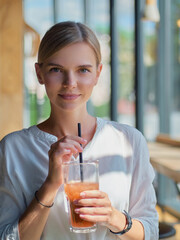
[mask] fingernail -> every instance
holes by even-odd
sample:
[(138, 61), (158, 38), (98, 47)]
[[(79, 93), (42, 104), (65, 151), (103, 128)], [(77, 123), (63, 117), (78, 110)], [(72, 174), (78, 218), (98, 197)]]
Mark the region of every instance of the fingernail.
[(75, 211), (77, 213), (79, 213), (80, 209), (78, 208), (76, 208)]
[(81, 192), (80, 195), (83, 199), (85, 197), (85, 193), (83, 192)]
[(65, 149), (66, 153), (71, 153), (71, 150), (69, 149)]
[(78, 200), (74, 200), (73, 203), (76, 205), (78, 205)]

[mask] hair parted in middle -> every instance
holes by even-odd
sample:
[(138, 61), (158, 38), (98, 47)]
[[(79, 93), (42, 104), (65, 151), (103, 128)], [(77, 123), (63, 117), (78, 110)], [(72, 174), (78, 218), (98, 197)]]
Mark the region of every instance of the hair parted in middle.
[(96, 57), (96, 61), (97, 65), (99, 65), (101, 61), (101, 54), (100, 45), (98, 40), (95, 34), (90, 28), (83, 24), (78, 22), (68, 21), (64, 21), (66, 22), (61, 22), (54, 25), (47, 31), (42, 39), (39, 47), (38, 58), (38, 63), (41, 64), (48, 58), (61, 49), (68, 45), (75, 43), (81, 42), (85, 42), (92, 48), (94, 52)]

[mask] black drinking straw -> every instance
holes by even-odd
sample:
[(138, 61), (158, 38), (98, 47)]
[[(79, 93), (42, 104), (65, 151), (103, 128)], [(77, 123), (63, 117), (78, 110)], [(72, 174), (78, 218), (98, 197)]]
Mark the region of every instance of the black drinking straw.
[[(83, 167), (81, 163), (83, 163), (83, 161), (82, 152), (79, 152), (79, 156), (80, 168), (80, 173), (81, 181), (83, 181)], [(78, 123), (78, 136), (81, 137), (81, 123)], [(81, 145), (82, 147), (82, 144)]]

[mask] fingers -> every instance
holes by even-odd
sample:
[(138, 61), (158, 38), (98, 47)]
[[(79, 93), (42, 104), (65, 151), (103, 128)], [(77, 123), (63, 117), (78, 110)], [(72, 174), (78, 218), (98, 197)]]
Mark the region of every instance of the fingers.
[(81, 198), (107, 198), (108, 197), (106, 193), (99, 190), (86, 190), (88, 191), (84, 191), (80, 193)]
[(84, 207), (82, 208), (76, 208), (75, 211), (76, 213), (84, 215), (108, 215), (106, 214), (110, 215), (112, 213), (112, 209), (109, 207), (110, 208), (102, 207)]
[(56, 156), (58, 157), (62, 156), (66, 154), (70, 154), (72, 155), (83, 151), (81, 144), (84, 145), (87, 141), (80, 137), (76, 136), (66, 136), (55, 142), (57, 143), (52, 144), (48, 154), (49, 154), (50, 159), (52, 156)]
[(85, 191), (80, 194), (81, 195), (81, 199), (75, 201), (75, 203), (77, 207), (75, 210), (76, 213), (83, 219), (88, 221), (97, 222), (104, 224), (105, 223), (109, 223), (112, 213), (113, 210), (112, 209), (111, 203), (109, 199), (107, 194), (98, 190), (92, 190), (90, 191)]
[(107, 214), (101, 215), (96, 215), (98, 214), (94, 215), (80, 214), (79, 213), (80, 218), (81, 218), (86, 221), (99, 223), (104, 224), (109, 222), (109, 216)]
[(77, 136), (64, 136), (64, 137), (58, 140), (58, 141), (51, 145), (51, 147), (48, 153), (49, 155), (49, 169), (47, 179), (48, 183), (50, 183), (52, 185), (57, 186), (59, 187), (62, 183), (63, 182), (62, 175), (62, 163), (71, 160), (72, 155), (76, 155), (75, 154), (83, 151), (83, 149), (81, 145), (85, 144), (86, 142), (87, 141), (82, 138)]
[(102, 192), (98, 190), (92, 190), (90, 191), (85, 191), (80, 194), (81, 197), (82, 198), (77, 201), (76, 200), (76, 205), (86, 206), (90, 206), (99, 207), (97, 206), (106, 207), (110, 207), (111, 205), (111, 203), (106, 193)]
[(61, 138), (61, 140), (60, 138), (58, 142), (72, 142), (73, 141), (77, 143), (82, 144), (82, 145), (86, 143), (87, 141), (81, 137), (77, 136), (65, 136)]

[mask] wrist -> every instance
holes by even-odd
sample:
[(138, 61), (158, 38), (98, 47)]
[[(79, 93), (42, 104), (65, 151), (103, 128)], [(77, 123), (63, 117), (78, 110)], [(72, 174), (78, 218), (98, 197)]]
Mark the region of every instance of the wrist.
[(52, 182), (50, 178), (48, 176), (42, 186), (45, 190), (46, 188), (46, 191), (51, 192), (57, 192), (60, 186), (58, 183), (56, 183)]
[(36, 202), (38, 197), (38, 202), (40, 202), (44, 204), (44, 205), (51, 206), (53, 203), (57, 193), (58, 189), (53, 186), (52, 185), (47, 182), (49, 181), (45, 181), (39, 190), (37, 188), (36, 193)]
[(120, 235), (119, 236), (124, 234), (130, 230), (132, 226), (132, 220), (129, 214), (124, 210), (123, 213), (126, 218), (126, 226), (123, 230), (119, 231), (112, 231), (110, 228), (110, 232), (116, 235)]
[(108, 228), (112, 231), (114, 232), (118, 232), (124, 230), (126, 227), (127, 222), (126, 221), (126, 216), (121, 212), (114, 208), (113, 209), (113, 213), (110, 221), (109, 224)]
[(36, 200), (40, 205), (44, 207), (49, 208), (53, 207), (54, 203), (53, 201), (51, 204), (52, 205), (47, 205), (43, 203), (39, 200), (39, 198), (37, 194), (38, 194), (38, 191), (36, 191), (34, 195)]

